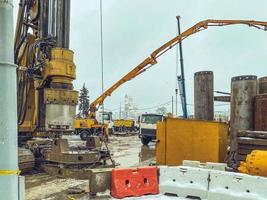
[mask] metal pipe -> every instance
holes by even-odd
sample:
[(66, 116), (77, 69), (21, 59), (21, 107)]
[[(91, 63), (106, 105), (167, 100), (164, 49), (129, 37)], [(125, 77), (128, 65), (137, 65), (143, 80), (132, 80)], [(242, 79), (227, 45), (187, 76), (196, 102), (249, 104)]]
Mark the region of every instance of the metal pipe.
[(254, 119), (255, 131), (267, 131), (267, 97), (267, 93), (263, 94), (259, 94), (255, 96), (255, 100), (254, 115)]
[(196, 72), (194, 76), (194, 103), (195, 119), (206, 120), (213, 120), (214, 118), (214, 105), (213, 84), (213, 72), (211, 71), (202, 71), (200, 72)]
[(17, 174), (18, 168), (18, 159), (17, 136), (17, 114), (16, 87), (16, 67), (14, 63), (13, 38), (13, 0), (0, 0), (0, 42), (1, 46), (0, 51), (0, 97), (0, 161), (0, 193), (1, 199), (10, 199), (14, 200), (19, 199), (19, 189), (18, 185), (19, 183), (19, 179)]
[[(183, 118), (188, 118), (187, 107), (186, 93), (185, 84), (184, 67), (183, 59), (182, 42), (181, 40), (179, 43), (180, 62), (181, 68), (181, 75), (182, 89), (182, 93), (181, 91), (182, 95), (181, 95), (182, 97), (183, 113)], [(180, 22), (180, 16), (175, 17), (177, 18), (178, 28), (178, 35), (182, 34), (181, 33)]]
[(49, 5), (48, 20), (48, 35), (54, 37), (56, 37), (55, 29), (56, 23), (56, 10), (57, 0), (49, 0)]
[(258, 79), (258, 94), (266, 94), (267, 92), (267, 77), (262, 77)]
[(231, 95), (231, 93), (227, 92), (218, 91), (214, 91), (214, 93), (222, 94), (227, 95)]
[(172, 115), (174, 115), (174, 99), (172, 95)]
[(237, 132), (240, 130), (254, 130), (254, 98), (257, 92), (257, 76), (247, 75), (241, 76), (233, 77), (231, 81), (231, 106), (230, 129), (230, 147), (231, 163), (235, 164), (235, 154), (237, 150)]
[(70, 0), (57, 0), (57, 3), (56, 8), (57, 6), (56, 15), (56, 22), (57, 20), (56, 27), (57, 46), (57, 47), (64, 48), (69, 48), (69, 41), (70, 23)]
[(40, 22), (40, 38), (46, 38), (48, 35), (48, 28), (49, 20), (48, 22), (49, 16), (49, 0), (44, 0), (40, 1), (41, 5), (40, 8), (41, 12), (39, 13), (41, 13)]

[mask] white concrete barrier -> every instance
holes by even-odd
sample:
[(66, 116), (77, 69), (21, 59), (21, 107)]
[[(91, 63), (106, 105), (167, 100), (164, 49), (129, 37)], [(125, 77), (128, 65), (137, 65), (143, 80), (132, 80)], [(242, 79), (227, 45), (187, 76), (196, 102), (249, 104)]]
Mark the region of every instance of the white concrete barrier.
[(190, 167), (183, 166), (175, 167), (167, 167), (163, 166), (165, 167), (160, 167), (159, 186), (160, 193), (165, 194), (174, 194), (178, 196), (178, 197), (187, 198), (194, 197), (202, 199), (207, 199), (208, 195), (208, 186), (209, 174), (209, 170), (205, 169)]
[(184, 160), (183, 162), (183, 166), (196, 167), (206, 169), (212, 169), (216, 170), (225, 171), (227, 167), (227, 164), (225, 163), (216, 163), (210, 162), (202, 163), (198, 161)]
[(267, 200), (267, 178), (257, 176), (253, 176), (244, 174), (229, 172), (225, 172), (212, 170), (210, 172), (210, 177), (208, 197), (209, 200)]
[[(267, 178), (257, 176), (253, 176), (245, 174), (222, 171), (223, 169), (223, 165), (212, 165), (207, 164), (207, 168), (193, 167), (184, 166), (172, 167), (160, 166), (159, 181), (159, 189), (161, 194), (172, 194), (176, 195), (181, 198), (196, 198), (212, 200), (267, 200)], [(211, 168), (216, 168), (222, 170), (215, 170)], [(191, 163), (196, 166), (197, 162)]]

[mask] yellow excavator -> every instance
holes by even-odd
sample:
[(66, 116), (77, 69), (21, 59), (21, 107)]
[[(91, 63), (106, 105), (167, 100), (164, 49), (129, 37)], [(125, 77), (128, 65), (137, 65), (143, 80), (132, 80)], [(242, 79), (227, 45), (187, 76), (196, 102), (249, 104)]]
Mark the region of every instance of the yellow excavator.
[(91, 103), (88, 118), (84, 119), (76, 119), (75, 123), (75, 127), (78, 134), (82, 131), (83, 135), (80, 137), (85, 140), (86, 134), (90, 135), (96, 132), (101, 129), (107, 131), (107, 125), (97, 122), (96, 117), (96, 112), (103, 103), (105, 99), (109, 96), (120, 86), (126, 82), (132, 79), (146, 71), (147, 69), (156, 64), (159, 57), (177, 44), (191, 35), (206, 29), (209, 27), (216, 26), (241, 25), (248, 25), (248, 26), (267, 31), (267, 22), (262, 21), (244, 20), (215, 20), (210, 19), (199, 22), (179, 35), (164, 44), (160, 47), (154, 51), (149, 56), (133, 69), (108, 89), (95, 100)]

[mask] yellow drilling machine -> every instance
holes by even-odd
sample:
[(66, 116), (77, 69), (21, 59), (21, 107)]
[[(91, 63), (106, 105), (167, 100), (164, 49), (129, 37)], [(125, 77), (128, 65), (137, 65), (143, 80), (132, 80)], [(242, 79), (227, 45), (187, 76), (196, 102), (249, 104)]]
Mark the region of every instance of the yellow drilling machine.
[[(69, 134), (74, 132), (74, 121), (76, 113), (76, 106), (78, 102), (78, 92), (73, 89), (73, 82), (76, 77), (76, 67), (73, 61), (74, 52), (69, 49), (70, 25), (70, 0), (20, 0), (16, 28), (14, 49), (15, 57), (15, 62), (18, 66), (17, 73), (18, 118), (19, 136), (20, 145), (29, 149), (34, 153), (35, 157), (48, 167), (57, 170), (63, 166), (74, 168), (74, 166), (87, 167), (100, 163), (106, 159), (109, 155), (107, 148), (102, 149), (100, 143), (97, 138), (93, 138), (94, 142), (90, 142), (84, 147), (76, 147), (70, 148), (67, 139), (61, 139), (62, 135)], [(20, 167), (29, 169), (33, 161), (33, 156), (25, 156), (25, 148), (20, 153)], [(47, 139), (39, 139), (44, 136)]]

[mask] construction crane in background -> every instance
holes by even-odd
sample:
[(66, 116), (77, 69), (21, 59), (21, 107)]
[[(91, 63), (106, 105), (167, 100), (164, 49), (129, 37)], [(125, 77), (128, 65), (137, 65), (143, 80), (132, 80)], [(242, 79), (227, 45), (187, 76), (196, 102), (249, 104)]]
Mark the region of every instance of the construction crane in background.
[[(233, 25), (245, 25), (266, 31), (267, 29), (267, 22), (262, 21), (244, 20), (217, 20), (210, 19), (201, 21), (169, 41), (164, 44), (160, 47), (154, 51), (149, 56), (133, 69), (114, 84), (90, 104), (89, 118), (80, 120), (86, 120), (86, 124), (88, 124), (87, 129), (92, 132), (94, 130), (94, 126), (98, 126), (96, 119), (96, 112), (103, 103), (105, 99), (109, 96), (119, 87), (126, 82), (132, 79), (141, 74), (154, 65), (157, 64), (157, 59), (173, 47), (188, 37), (203, 30), (205, 30), (209, 27), (217, 26), (219, 27)], [(81, 124), (78, 118), (75, 123), (79, 125)]]
[[(186, 93), (185, 84), (184, 67), (183, 56), (182, 45), (182, 41), (180, 41), (179, 44), (180, 62), (180, 67), (181, 75), (179, 76), (177, 76), (177, 78), (180, 94), (182, 106), (183, 114), (183, 118), (188, 118), (187, 106)], [(178, 16), (176, 17), (177, 21), (178, 31), (178, 35), (182, 34), (181, 33), (180, 22), (180, 16)]]

